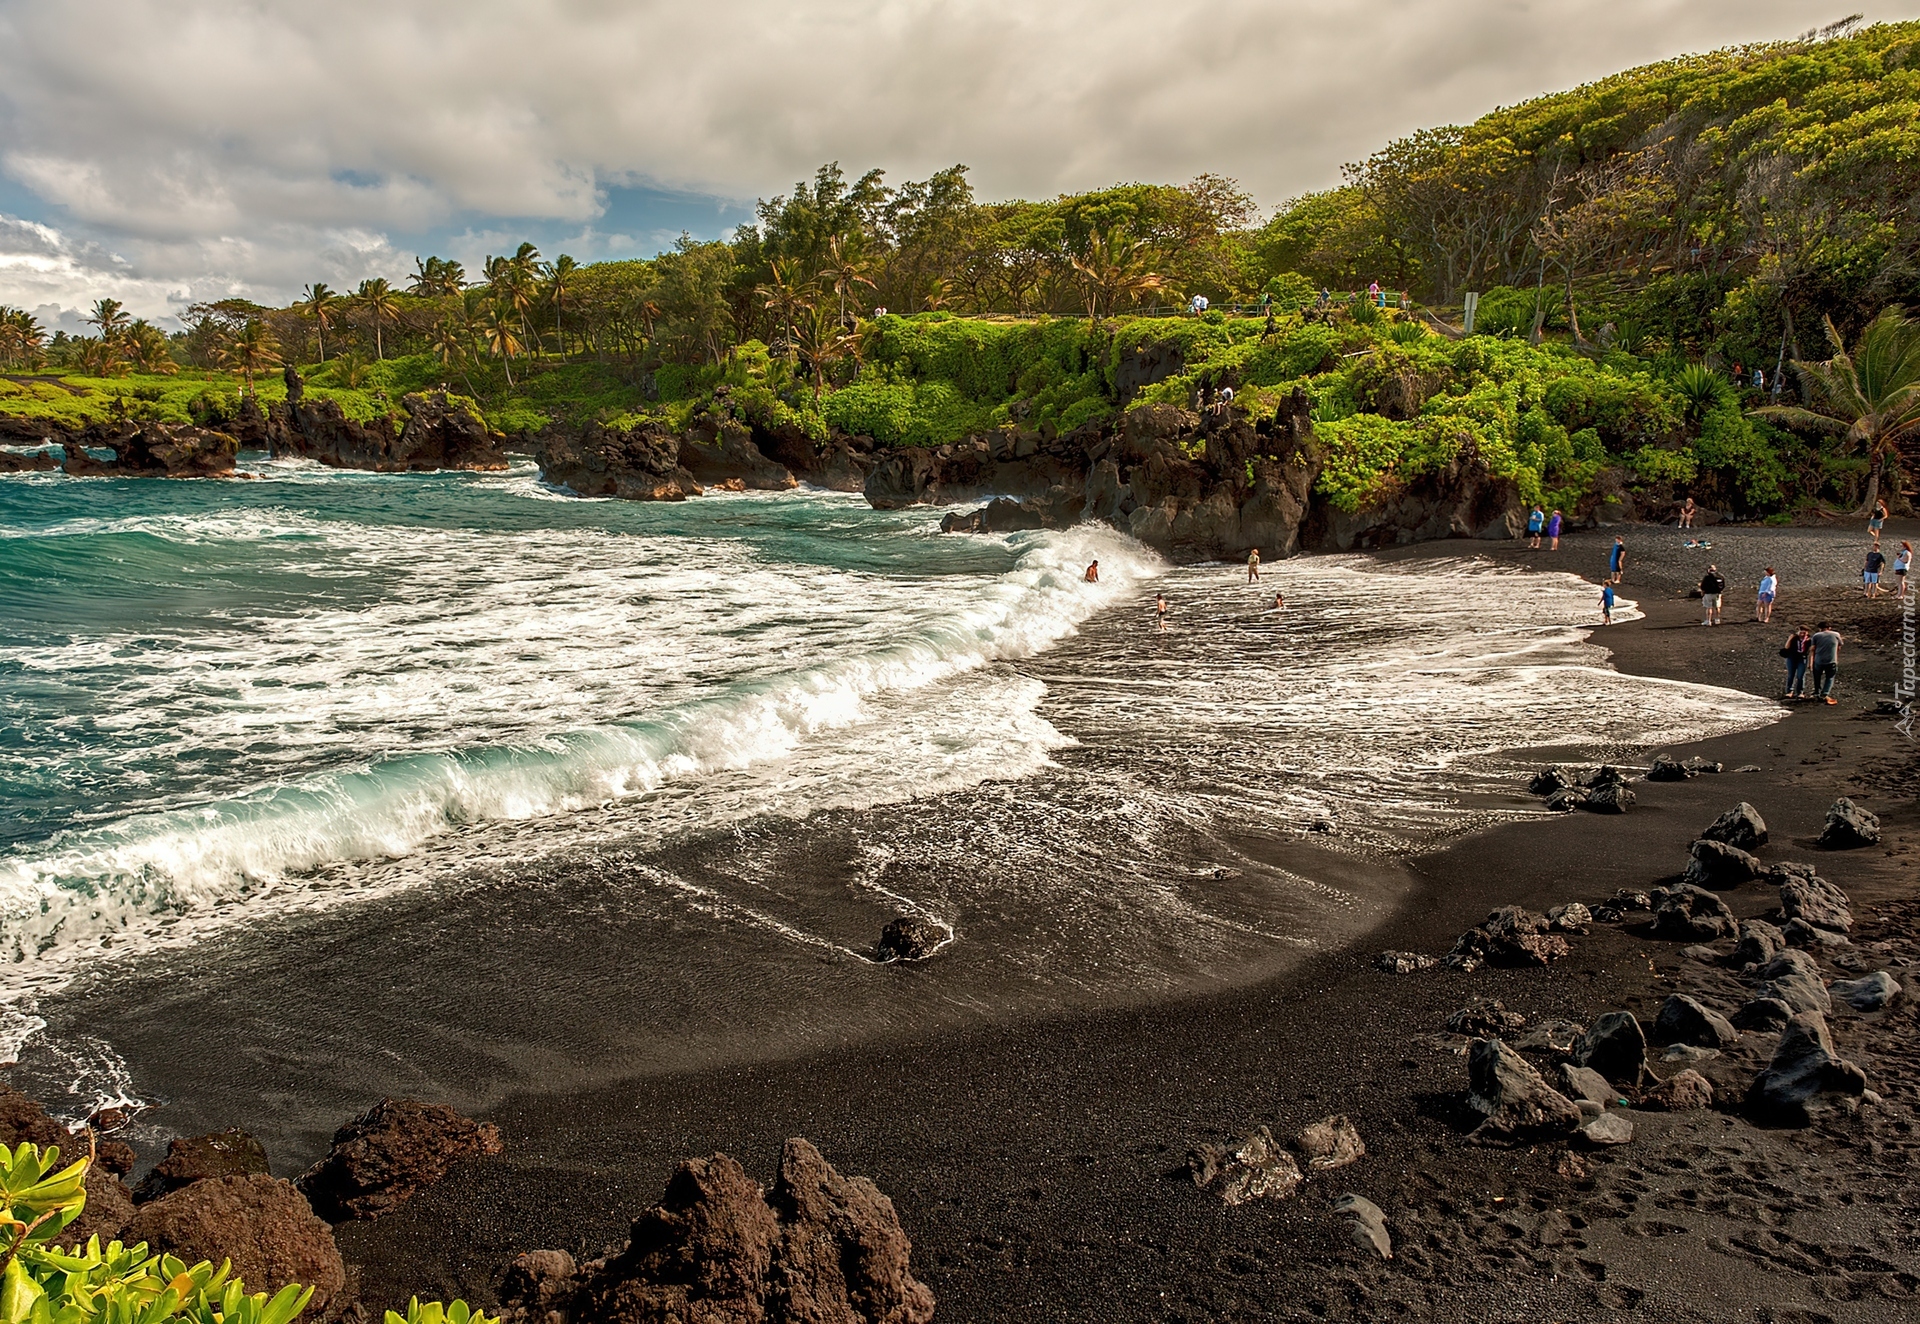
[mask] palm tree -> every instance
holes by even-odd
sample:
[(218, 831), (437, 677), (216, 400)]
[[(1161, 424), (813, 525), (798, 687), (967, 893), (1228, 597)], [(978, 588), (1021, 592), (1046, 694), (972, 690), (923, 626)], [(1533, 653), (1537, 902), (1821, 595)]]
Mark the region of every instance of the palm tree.
[(134, 320), (124, 337), (128, 353), (134, 365), (142, 372), (154, 375), (172, 375), (178, 372), (178, 367), (171, 358), (170, 345), (166, 334), (143, 318)]
[(511, 357), (523, 348), (513, 306), (503, 303), (489, 303), (480, 315), (479, 328), (482, 339), (488, 350), (504, 361), (507, 385), (512, 388)]
[(843, 327), (847, 324), (847, 298), (855, 284), (863, 284), (876, 289), (875, 283), (864, 274), (867, 263), (862, 255), (847, 252), (843, 236), (835, 235), (829, 241), (829, 261), (822, 267), (818, 278), (839, 297), (840, 322)]
[(443, 297), (458, 294), (464, 282), (464, 269), (458, 261), (431, 256), (424, 259), (416, 257), (416, 273), (410, 282), (408, 292), (421, 297)]
[(319, 346), (319, 360), (323, 365), (326, 361), (324, 335), (331, 327), (339, 302), (339, 296), (324, 283), (317, 282), (307, 286), (302, 300), (295, 305), (295, 311), (314, 320), (317, 330)]
[(99, 328), (102, 341), (116, 341), (128, 326), (130, 320), (121, 303), (110, 298), (102, 298), (96, 302), (92, 313), (85, 321)]
[(556, 342), (564, 358), (566, 352), (562, 316), (566, 301), (571, 297), (574, 278), (578, 270), (578, 263), (568, 255), (562, 254), (552, 263), (542, 268), (546, 281), (545, 296), (553, 307), (556, 330)]
[(793, 327), (796, 314), (804, 309), (811, 309), (813, 305), (792, 282), (789, 273), (791, 268), (776, 257), (770, 261), (772, 280), (756, 287), (755, 294), (762, 299), (764, 309), (778, 313), (787, 354), (791, 354), (793, 349)]
[(826, 372), (832, 364), (848, 356), (854, 350), (857, 339), (845, 331), (842, 323), (836, 321), (826, 309), (810, 307), (796, 325), (798, 344), (807, 361), (814, 382), (815, 400), (817, 406), (824, 391)]
[(372, 278), (361, 282), (354, 297), (355, 304), (371, 323), (376, 335), (376, 359), (384, 359), (382, 329), (383, 322), (398, 320), (399, 310), (389, 283), (385, 278)]
[(1140, 294), (1162, 288), (1166, 283), (1164, 276), (1146, 269), (1150, 253), (1144, 241), (1133, 239), (1123, 227), (1115, 226), (1103, 233), (1096, 231), (1089, 235), (1086, 253), (1070, 259), (1072, 268), (1079, 275), (1088, 303), (1090, 321), (1098, 321), (1100, 304), (1104, 301), (1110, 317), (1123, 296), (1137, 299)]
[(279, 343), (269, 328), (260, 319), (251, 319), (240, 328), (228, 335), (217, 351), (219, 361), (244, 378), (244, 393), (258, 395), (253, 386), (255, 375), (280, 364)]
[(513, 306), (521, 321), (523, 346), (534, 346), (529, 317), (538, 288), (540, 273), (540, 252), (530, 241), (522, 241), (508, 265), (513, 273)]
[(459, 372), (466, 384), (470, 395), (477, 394), (465, 370), (469, 339), (466, 329), (453, 315), (447, 315), (436, 323), (431, 334), (431, 343), (435, 356), (446, 369)]
[(1807, 397), (1807, 407), (1767, 406), (1750, 412), (1795, 426), (1843, 434), (1849, 443), (1867, 450), (1870, 474), (1859, 514), (1870, 513), (1878, 499), (1880, 474), (1890, 453), (1899, 453), (1909, 469), (1920, 472), (1920, 322), (1906, 317), (1903, 307), (1888, 306), (1862, 331), (1850, 355), (1829, 317), (1825, 323), (1833, 354), (1827, 362), (1792, 362)]
[(44, 332), (34, 316), (24, 309), (0, 306), (0, 362), (10, 366), (34, 366), (44, 341)]

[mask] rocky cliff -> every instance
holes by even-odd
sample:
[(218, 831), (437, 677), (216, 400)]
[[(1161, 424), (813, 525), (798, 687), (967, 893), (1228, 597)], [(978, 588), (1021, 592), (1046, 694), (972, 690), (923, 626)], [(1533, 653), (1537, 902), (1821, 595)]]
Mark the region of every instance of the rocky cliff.
[(273, 405), (257, 425), (261, 438), (276, 457), (308, 458), (331, 467), (389, 472), (446, 470), (499, 470), (508, 467), (501, 436), (490, 432), (470, 403), (443, 391), (412, 393), (402, 397), (402, 418), (383, 416), (361, 423), (348, 419), (336, 401), (306, 399), (301, 375), (290, 365), (285, 371), (287, 400)]
[(868, 478), (873, 446), (869, 439), (838, 436), (823, 445), (792, 426), (768, 428), (735, 415), (724, 386), (716, 392), (712, 405), (698, 411), (680, 433), (655, 420), (627, 430), (592, 422), (583, 427), (555, 424), (544, 431), (535, 450), (544, 482), (587, 496), (611, 496), (641, 500), (681, 500), (710, 491), (788, 490), (803, 482), (837, 491), (861, 491)]
[(0, 443), (31, 447), (59, 446), (63, 456), (57, 461), (45, 448), (31, 452), (0, 451), (0, 472), (63, 470), (73, 476), (206, 477), (231, 475), (241, 442), (234, 434), (191, 425), (133, 421), (91, 425), (77, 430), (42, 420), (0, 415)]

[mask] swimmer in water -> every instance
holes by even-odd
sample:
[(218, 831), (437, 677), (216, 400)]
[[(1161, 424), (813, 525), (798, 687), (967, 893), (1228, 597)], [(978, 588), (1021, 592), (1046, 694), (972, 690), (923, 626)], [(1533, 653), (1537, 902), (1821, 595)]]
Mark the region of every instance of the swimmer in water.
[(1155, 607), (1158, 623), (1159, 632), (1165, 632), (1167, 628), (1167, 620), (1169, 605), (1163, 593), (1157, 597)]
[(1098, 560), (1096, 559), (1091, 562), (1086, 571), (1084, 577), (1085, 582), (1092, 583), (1098, 583), (1099, 579)]
[(1276, 592), (1272, 610), (1276, 612), (1283, 610), (1285, 603), (1282, 592)]

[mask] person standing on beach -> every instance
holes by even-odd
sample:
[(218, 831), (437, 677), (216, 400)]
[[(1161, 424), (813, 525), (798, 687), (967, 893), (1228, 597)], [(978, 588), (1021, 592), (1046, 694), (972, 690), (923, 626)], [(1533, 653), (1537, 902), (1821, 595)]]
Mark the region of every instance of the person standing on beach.
[(1167, 600), (1163, 593), (1157, 596), (1155, 608), (1159, 632), (1166, 632), (1169, 607)]
[(1541, 545), (1541, 537), (1546, 518), (1544, 510), (1535, 502), (1529, 513), (1526, 530), (1529, 540), (1529, 549), (1539, 549)]
[(1725, 581), (1718, 571), (1716, 565), (1711, 564), (1700, 584), (1704, 616), (1702, 624), (1710, 626), (1720, 624), (1722, 595), (1724, 591)]
[(1789, 636), (1780, 654), (1786, 661), (1787, 676), (1784, 697), (1791, 699), (1805, 699), (1811, 648), (1811, 633), (1806, 626), (1802, 626)]
[(1612, 612), (1615, 601), (1615, 594), (1613, 585), (1611, 581), (1603, 581), (1603, 586), (1601, 598), (1601, 607), (1604, 625), (1612, 625)]
[(1549, 550), (1557, 551), (1563, 524), (1562, 512), (1555, 508), (1548, 519), (1545, 532), (1549, 540)]
[(1906, 601), (1909, 579), (1913, 556), (1913, 549), (1910, 541), (1903, 540), (1900, 549), (1895, 555), (1893, 572), (1895, 577), (1897, 598), (1902, 602)]
[(1878, 501), (1869, 519), (1869, 532), (1875, 544), (1879, 542), (1884, 524), (1888, 516), (1888, 509), (1884, 501)]
[(1694, 525), (1694, 520), (1696, 512), (1696, 505), (1692, 497), (1688, 495), (1681, 504), (1680, 509), (1679, 527), (1683, 529), (1691, 529)]
[(1880, 592), (1879, 582), (1881, 573), (1886, 563), (1886, 558), (1876, 541), (1867, 554), (1863, 568), (1863, 581), (1865, 588), (1865, 595), (1870, 598), (1878, 596)]
[(1617, 585), (1622, 582), (1626, 555), (1626, 550), (1623, 536), (1616, 536), (1610, 555), (1610, 583)]
[(1256, 582), (1260, 579), (1259, 564), (1260, 559), (1258, 549), (1254, 548), (1250, 552), (1247, 566), (1249, 583)]
[(1777, 591), (1777, 577), (1773, 567), (1767, 567), (1758, 587), (1756, 610), (1756, 621), (1763, 623), (1770, 622)]
[(1084, 581), (1088, 583), (1099, 583), (1099, 574), (1098, 561), (1096, 557), (1085, 570)]
[(1810, 639), (1811, 671), (1813, 686), (1813, 697), (1831, 706), (1837, 703), (1831, 692), (1837, 678), (1839, 653), (1844, 638), (1822, 621)]

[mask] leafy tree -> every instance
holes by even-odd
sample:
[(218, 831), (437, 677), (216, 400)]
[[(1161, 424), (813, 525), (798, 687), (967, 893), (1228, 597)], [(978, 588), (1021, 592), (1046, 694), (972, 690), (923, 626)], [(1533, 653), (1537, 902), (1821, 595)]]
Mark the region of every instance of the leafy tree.
[(306, 287), (302, 300), (294, 305), (295, 310), (315, 323), (318, 338), (319, 360), (323, 365), (326, 361), (325, 334), (331, 327), (340, 304), (340, 297), (324, 283), (316, 282)]
[(98, 328), (102, 341), (116, 341), (126, 331), (131, 319), (119, 301), (103, 297), (96, 302), (86, 322)]
[(254, 381), (256, 375), (281, 364), (280, 344), (263, 321), (256, 319), (250, 321), (229, 336), (218, 352), (221, 363), (243, 378), (245, 394), (255, 394)]
[(1848, 445), (1865, 451), (1868, 459), (1868, 481), (1859, 514), (1869, 512), (1878, 500), (1880, 476), (1889, 456), (1899, 452), (1908, 465), (1920, 470), (1920, 322), (1906, 317), (1902, 308), (1890, 306), (1865, 327), (1849, 353), (1830, 319), (1826, 324), (1833, 356), (1824, 362), (1794, 362), (1793, 366), (1806, 389), (1806, 407), (1768, 406), (1751, 412), (1796, 427), (1842, 435)]
[(1073, 269), (1080, 274), (1085, 289), (1089, 321), (1097, 321), (1103, 301), (1110, 316), (1124, 297), (1133, 301), (1142, 294), (1164, 287), (1165, 277), (1148, 269), (1149, 254), (1145, 242), (1132, 238), (1123, 227), (1117, 226), (1103, 233), (1089, 235), (1084, 253), (1070, 260)]

